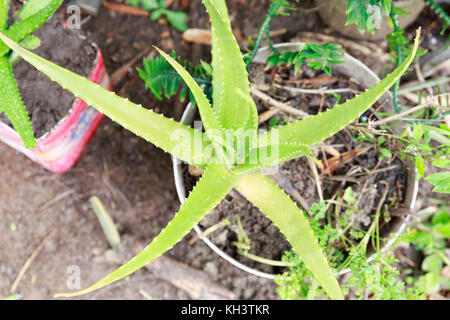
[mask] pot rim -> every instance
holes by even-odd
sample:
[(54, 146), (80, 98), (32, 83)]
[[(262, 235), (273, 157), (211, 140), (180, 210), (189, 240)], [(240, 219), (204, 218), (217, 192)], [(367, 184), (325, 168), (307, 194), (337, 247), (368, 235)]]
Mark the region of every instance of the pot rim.
[[(361, 80), (363, 86), (370, 87), (380, 80), (378, 76), (369, 68), (364, 63), (345, 52), (345, 63), (333, 65), (333, 69), (345, 74), (349, 72), (350, 66), (355, 67), (362, 71)], [(217, 254), (236, 267), (244, 271), (259, 277), (273, 280), (276, 275), (263, 272), (246, 266), (230, 256), (218, 247), (204, 235), (200, 227), (197, 225), (193, 228), (203, 241)], [(404, 201), (405, 205), (408, 209), (413, 209), (416, 202), (418, 190), (418, 182), (415, 177), (417, 171), (413, 162), (407, 158), (406, 163), (407, 174), (406, 193)], [(392, 230), (382, 237), (386, 238), (391, 235), (395, 235), (382, 244), (380, 251), (384, 253), (394, 244), (405, 229), (410, 219), (410, 215), (403, 219), (398, 219), (397, 223), (393, 223)], [(181, 167), (182, 161), (173, 156), (172, 157), (174, 178), (177, 194), (181, 204), (183, 204), (186, 198), (186, 191), (184, 185), (184, 180), (181, 171)], [(191, 124), (194, 118), (196, 109), (189, 102), (184, 112), (180, 122), (187, 125)], [(267, 46), (259, 49), (253, 63), (265, 63), (267, 59), (273, 52)], [(281, 51), (294, 50), (305, 44), (304, 42), (287, 42), (273, 45)], [(384, 105), (384, 110), (393, 111), (394, 107), (392, 103), (392, 95), (389, 90), (381, 99), (387, 101)], [(351, 270), (347, 268), (335, 274), (339, 276), (349, 273)], [(405, 127), (401, 124), (396, 131), (403, 131)], [(411, 129), (407, 126), (408, 134), (412, 135)], [(374, 257), (369, 257), (368, 262), (372, 261)]]

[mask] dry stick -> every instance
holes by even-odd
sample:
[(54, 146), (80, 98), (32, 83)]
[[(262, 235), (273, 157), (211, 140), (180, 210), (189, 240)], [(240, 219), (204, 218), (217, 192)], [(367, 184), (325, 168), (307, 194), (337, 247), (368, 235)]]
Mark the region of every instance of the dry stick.
[(51, 200), (40, 205), (37, 209), (38, 212), (41, 212), (47, 209), (61, 200), (74, 193), (74, 189), (70, 189), (58, 195), (54, 198)]
[(283, 111), (290, 114), (295, 115), (301, 118), (306, 118), (310, 116), (309, 114), (303, 111), (294, 108), (284, 103), (278, 101), (267, 95), (259, 90), (253, 85), (251, 87), (251, 94), (260, 99), (265, 103), (266, 103)]
[(44, 239), (40, 245), (34, 250), (25, 263), (21, 269), (12, 286), (11, 287), (10, 292), (14, 294), (21, 281), (23, 277), (37, 256), (42, 250), (49, 241), (57, 234), (58, 230), (59, 229), (55, 229), (46, 237)]
[(319, 196), (319, 198), (322, 202), (324, 200), (323, 193), (322, 191), (320, 178), (318, 173), (316, 165), (312, 159), (310, 158), (308, 158), (308, 162), (314, 177), (316, 184), (317, 191)]
[(272, 118), (274, 116), (279, 113), (280, 110), (274, 107), (273, 107), (268, 110), (263, 112), (264, 113), (259, 114), (258, 119), (259, 124), (261, 124)]
[[(417, 61), (414, 66), (416, 74), (417, 77), (420, 82), (423, 83), (425, 82), (425, 78), (423, 76), (421, 71), (419, 62)], [(431, 87), (428, 87), (427, 90), (429, 95), (432, 96), (433, 96), (433, 91)]]
[(370, 125), (374, 127), (379, 126), (386, 123), (391, 122), (398, 120), (399, 120), (405, 116), (411, 114), (427, 107), (436, 103), (436, 100), (438, 100), (443, 97), (448, 96), (450, 96), (450, 93), (447, 93), (435, 96), (428, 101), (422, 104), (399, 113), (383, 119), (381, 120), (376, 121), (370, 124)]
[(360, 91), (350, 88), (329, 89), (325, 87), (318, 89), (305, 89), (279, 85), (277, 84), (273, 84), (274, 87), (279, 89), (283, 89), (287, 91), (289, 91), (293, 93), (316, 94), (321, 94), (321, 95), (337, 93), (344, 93), (348, 92), (355, 93), (360, 93)]
[(109, 10), (119, 12), (125, 14), (137, 16), (149, 16), (149, 12), (145, 10), (128, 5), (121, 4), (115, 3), (111, 3), (106, 1), (102, 1), (102, 5)]
[(357, 177), (358, 177), (366, 175), (372, 175), (387, 171), (389, 171), (398, 168), (398, 166), (396, 165), (395, 165), (385, 168), (374, 170), (375, 171), (365, 172), (356, 173), (352, 176)]

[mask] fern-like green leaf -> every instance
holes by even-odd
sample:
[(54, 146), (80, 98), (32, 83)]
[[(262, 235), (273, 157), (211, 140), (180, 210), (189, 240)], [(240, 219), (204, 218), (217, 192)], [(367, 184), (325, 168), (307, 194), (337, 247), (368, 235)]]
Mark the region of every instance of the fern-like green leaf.
[[(145, 81), (145, 85), (157, 99), (162, 100), (164, 95), (168, 100), (180, 92), (180, 100), (184, 101), (188, 95), (191, 102), (195, 104), (195, 100), (182, 79), (167, 60), (162, 55), (148, 60), (144, 58), (143, 61), (143, 69), (137, 68), (137, 70), (141, 78)], [(191, 63), (183, 61), (172, 51), (170, 56), (185, 68), (194, 78), (200, 85), (210, 84), (211, 74), (210, 66), (205, 62), (201, 62), (201, 64), (196, 66), (191, 65)]]
[(210, 165), (206, 170), (196, 186), (178, 212), (168, 225), (164, 229), (146, 248), (130, 261), (87, 289), (73, 293), (65, 294), (59, 294), (55, 295), (69, 297), (87, 293), (93, 291), (125, 277), (130, 274), (146, 265), (171, 248), (179, 241), (227, 195), (236, 182), (238, 178), (230, 173), (226, 168), (220, 165)]

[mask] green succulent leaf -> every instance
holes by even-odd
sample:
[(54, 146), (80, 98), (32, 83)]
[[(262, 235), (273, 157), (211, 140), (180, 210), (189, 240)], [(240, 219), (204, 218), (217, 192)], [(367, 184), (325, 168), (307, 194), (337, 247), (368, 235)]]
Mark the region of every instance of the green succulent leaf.
[(28, 18), (40, 11), (50, 4), (53, 0), (27, 0), (20, 10), (17, 16), (20, 20), (23, 20)]
[[(54, 13), (60, 6), (64, 0), (52, 0), (42, 9), (28, 18), (14, 24), (4, 31), (4, 34), (13, 41), (18, 42), (22, 40), (29, 35), (34, 31), (45, 23)], [(0, 45), (0, 56), (3, 56), (10, 51), (9, 47), (5, 43), (1, 42)]]
[[(324, 113), (274, 129), (256, 136), (258, 127), (256, 107), (251, 97), (248, 77), (242, 55), (232, 33), (225, 0), (203, 0), (211, 18), (213, 34), (213, 102), (212, 106), (195, 80), (177, 60), (162, 52), (161, 54), (183, 79), (197, 101), (206, 130), (206, 136), (198, 131), (155, 113), (118, 96), (101, 87), (26, 50), (0, 32), (0, 38), (19, 55), (52, 79), (121, 125), (175, 156), (198, 167), (207, 168), (198, 184), (175, 217), (154, 241), (133, 259), (91, 287), (75, 293), (61, 295), (72, 296), (90, 292), (123, 278), (147, 264), (172, 247), (224, 198), (234, 185), (238, 190), (264, 212), (280, 229), (286, 236), (299, 256), (331, 298), (342, 299), (342, 294), (331, 269), (327, 263), (302, 212), (290, 198), (270, 179), (259, 174), (244, 175), (250, 171), (266, 167), (310, 153), (309, 147), (336, 133), (370, 107), (405, 72), (412, 60), (418, 45), (418, 36), (413, 51), (408, 59), (390, 75), (363, 94)], [(235, 139), (232, 146), (224, 146), (238, 152), (237, 145), (245, 140), (245, 153), (238, 156), (245, 158), (245, 164), (232, 168), (224, 166), (231, 162), (216, 164), (217, 155), (205, 156), (205, 151), (222, 142), (217, 138), (223, 134), (227, 135), (235, 130), (241, 133), (231, 133)], [(266, 151), (277, 156), (272, 158), (264, 158), (261, 153)], [(249, 129), (251, 133), (249, 139), (243, 137)], [(217, 130), (221, 135), (211, 134), (210, 130)], [(255, 163), (249, 161), (253, 156), (257, 157)], [(180, 141), (180, 136), (186, 140)]]
[(92, 286), (84, 290), (73, 293), (65, 294), (65, 293), (55, 295), (69, 297), (87, 293), (105, 286), (125, 277), (149, 263), (161, 255), (172, 247), (179, 241), (203, 218), (225, 197), (234, 185), (238, 178), (230, 173), (226, 168), (221, 165), (209, 165), (200, 180), (176, 215), (161, 233), (143, 250), (138, 255), (122, 266)]
[[(39, 47), (41, 42), (39, 38), (33, 35), (28, 35), (30, 36), (25, 37), (20, 43), (21, 46), (29, 50), (33, 50)], [(14, 66), (22, 60), (21, 57), (14, 52), (12, 52), (9, 57), (8, 59), (12, 67), (14, 68)]]
[(317, 115), (282, 126), (263, 133), (258, 136), (258, 146), (256, 150), (252, 150), (250, 154), (265, 154), (265, 149), (274, 149), (279, 148), (279, 157), (268, 157), (265, 162), (260, 158), (257, 163), (244, 164), (237, 167), (235, 171), (240, 173), (245, 171), (258, 169), (274, 165), (297, 157), (305, 154), (306, 148), (314, 145), (330, 137), (341, 130), (350, 123), (356, 119), (376, 102), (390, 87), (394, 85), (403, 74), (407, 71), (409, 66), (413, 60), (419, 44), (420, 28), (416, 35), (414, 47), (410, 54), (401, 65), (390, 74), (370, 89), (352, 99), (337, 105), (335, 107)]
[[(211, 18), (212, 30), (212, 55), (213, 77), (213, 107), (222, 126), (227, 129), (250, 129), (256, 131), (258, 124), (258, 119), (256, 105), (249, 103), (251, 99), (248, 75), (241, 51), (233, 34), (229, 20), (227, 9), (223, 0), (202, 0)], [(244, 96), (235, 94), (237, 88), (241, 89)], [(235, 116), (239, 113), (239, 117)]]
[(27, 61), (54, 81), (58, 83), (64, 88), (71, 88), (72, 93), (127, 129), (164, 150), (187, 162), (203, 168), (205, 160), (202, 155), (196, 157), (194, 153), (194, 145), (202, 146), (206, 150), (209, 143), (208, 139), (204, 139), (202, 133), (173, 120), (165, 117), (150, 110), (144, 108), (116, 95), (104, 88), (70, 71), (60, 67), (53, 63), (42, 58), (27, 50), (22, 48), (2, 34), (0, 34), (0, 38), (18, 54)]
[(237, 190), (245, 197), (259, 208), (267, 217), (271, 219), (274, 223), (286, 237), (289, 242), (300, 258), (321, 284), (331, 299), (343, 299), (343, 295), (331, 268), (330, 268), (312, 231), (304, 214), (287, 194), (276, 184), (269, 178), (260, 174), (243, 176), (236, 185)]
[[(231, 152), (231, 157), (235, 157), (233, 146), (227, 146), (226, 133), (224, 129), (221, 126), (206, 96), (195, 80), (192, 77), (178, 62), (167, 54), (157, 48), (156, 49), (171, 65), (175, 69), (185, 82), (191, 91), (197, 104), (205, 130), (206, 134), (211, 141), (215, 144), (216, 150), (221, 150), (225, 149), (224, 152), (220, 152), (217, 154), (220, 158), (221, 155), (226, 156), (225, 151)], [(233, 162), (224, 158), (223, 159), (227, 163)]]
[(7, 26), (9, 14), (10, 0), (0, 0), (0, 31), (4, 31)]
[(16, 83), (13, 74), (11, 65), (6, 57), (0, 57), (0, 107), (5, 113), (20, 136), (26, 148), (31, 148), (36, 146), (37, 144), (28, 114), (22, 100)]

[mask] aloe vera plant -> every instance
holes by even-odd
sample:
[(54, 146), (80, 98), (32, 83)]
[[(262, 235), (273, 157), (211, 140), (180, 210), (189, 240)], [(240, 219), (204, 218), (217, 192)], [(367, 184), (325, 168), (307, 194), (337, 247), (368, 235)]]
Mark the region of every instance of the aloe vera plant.
[[(0, 43), (0, 113), (4, 112), (12, 124), (19, 134), (26, 148), (35, 147), (37, 143), (33, 131), (27, 112), (20, 95), (12, 70), (15, 63), (17, 63), (17, 58), (4, 43)], [(0, 3), (0, 31), (13, 40), (21, 43), (21, 45), (31, 50), (39, 46), (40, 42), (38, 38), (32, 35), (34, 31), (45, 23), (54, 13), (60, 6), (63, 0), (28, 0), (22, 7), (13, 23), (8, 26), (10, 0), (2, 0)]]
[(268, 177), (260, 173), (262, 169), (311, 153), (309, 147), (331, 136), (356, 119), (376, 102), (398, 79), (407, 69), (415, 54), (419, 40), (419, 31), (416, 38), (414, 50), (396, 70), (368, 91), (323, 113), (258, 134), (257, 108), (251, 97), (248, 76), (242, 54), (232, 32), (225, 0), (202, 0), (211, 18), (213, 39), (212, 56), (212, 83), (213, 87), (212, 104), (192, 77), (176, 60), (166, 53), (160, 52), (181, 76), (195, 98), (205, 129), (204, 133), (155, 113), (118, 96), (87, 80), (42, 58), (23, 48), (1, 33), (0, 38), (20, 56), (55, 81), (124, 127), (187, 163), (205, 169), (203, 176), (172, 220), (150, 244), (131, 260), (87, 289), (72, 293), (60, 294), (56, 296), (75, 296), (93, 291), (123, 278), (144, 266), (171, 248), (182, 238), (235, 187), (244, 196), (269, 217), (286, 237), (298, 255), (332, 299), (342, 299), (343, 295), (332, 270), (325, 259), (304, 214), (285, 192)]

